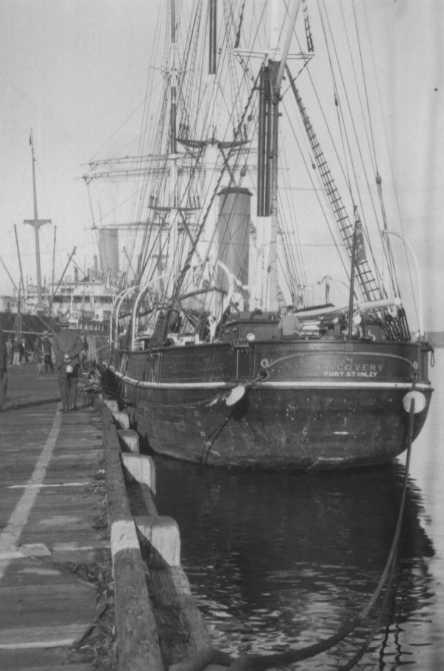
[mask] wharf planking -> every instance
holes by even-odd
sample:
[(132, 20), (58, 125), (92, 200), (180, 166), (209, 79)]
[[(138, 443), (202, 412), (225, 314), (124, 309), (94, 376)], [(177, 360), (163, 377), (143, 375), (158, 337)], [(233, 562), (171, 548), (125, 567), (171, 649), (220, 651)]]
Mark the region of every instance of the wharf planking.
[[(101, 476), (102, 462), (101, 419), (91, 408), (84, 408), (76, 412), (61, 413), (57, 403), (52, 403), (14, 408), (0, 412), (0, 670), (5, 671), (54, 671), (62, 667), (68, 671), (88, 671), (94, 667), (76, 652), (75, 645), (93, 624), (96, 613), (96, 586), (80, 578), (73, 567), (92, 564), (108, 550), (106, 536), (98, 521), (101, 514), (103, 523), (103, 493), (97, 483)], [(26, 375), (31, 386), (26, 391), (28, 398), (39, 393), (40, 379)], [(44, 383), (51, 394), (49, 379)]]
[(37, 404), (48, 401), (54, 401), (58, 400), (60, 396), (57, 383), (57, 378), (55, 374), (38, 376), (37, 363), (29, 363), (18, 366), (10, 366), (8, 369), (8, 389), (6, 401), (4, 408), (9, 408), (17, 405), (32, 404)]

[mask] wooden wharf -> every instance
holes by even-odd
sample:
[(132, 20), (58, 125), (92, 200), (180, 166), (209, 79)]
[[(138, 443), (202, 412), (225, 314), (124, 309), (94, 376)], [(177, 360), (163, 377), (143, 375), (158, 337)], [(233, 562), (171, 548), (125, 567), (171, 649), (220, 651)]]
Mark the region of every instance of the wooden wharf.
[(180, 564), (180, 536), (176, 521), (158, 514), (154, 501), (155, 483), (155, 465), (151, 457), (139, 454), (137, 434), (128, 428), (128, 415), (101, 403), (64, 414), (61, 410), (56, 376), (37, 377), (35, 365), (10, 368), (8, 400), (0, 414), (0, 671), (142, 671), (163, 671), (169, 668), (204, 668), (214, 656), (208, 631), (191, 594), (189, 583)]
[(103, 463), (103, 452), (100, 416), (89, 408), (63, 414), (56, 399), (58, 395), (56, 376), (38, 377), (32, 364), (9, 370), (9, 401), (0, 415), (0, 670), (5, 671), (54, 671), (61, 668), (71, 671), (88, 671), (93, 668), (92, 663), (81, 661), (82, 655), (76, 653), (75, 646), (90, 628), (96, 616), (97, 588), (84, 577), (89, 571), (84, 567), (93, 566), (109, 545), (106, 535), (98, 526), (97, 519), (104, 506), (102, 493), (97, 485)]

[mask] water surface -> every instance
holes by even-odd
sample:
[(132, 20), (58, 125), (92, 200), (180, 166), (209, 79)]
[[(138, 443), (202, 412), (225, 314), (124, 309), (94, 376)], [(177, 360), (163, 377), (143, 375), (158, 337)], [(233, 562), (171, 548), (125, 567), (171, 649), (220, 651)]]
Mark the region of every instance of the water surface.
[[(385, 564), (398, 514), (405, 471), (402, 458), (392, 466), (359, 472), (312, 474), (225, 471), (158, 459), (158, 509), (178, 520), (181, 531), (183, 563), (196, 598), (211, 629), (215, 644), (234, 654), (246, 652), (265, 653), (303, 646), (335, 632), (343, 622), (366, 606)], [(299, 669), (337, 669), (354, 656), (371, 633), (371, 644), (355, 669), (398, 669), (408, 663), (409, 668), (433, 671), (444, 668), (444, 461), (441, 448), (444, 385), (439, 386), (444, 368), (440, 360), (432, 373), (436, 389), (428, 422), (414, 445), (408, 486), (407, 505), (392, 590), (364, 628), (327, 653), (302, 663)]]

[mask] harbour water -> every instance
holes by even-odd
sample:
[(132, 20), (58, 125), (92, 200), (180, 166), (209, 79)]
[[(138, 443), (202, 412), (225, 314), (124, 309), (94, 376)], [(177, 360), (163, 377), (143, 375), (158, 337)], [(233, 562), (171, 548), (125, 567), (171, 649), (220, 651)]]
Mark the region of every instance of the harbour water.
[[(393, 466), (358, 472), (311, 474), (285, 473), (243, 473), (212, 469), (158, 459), (158, 510), (177, 519), (181, 530), (183, 563), (194, 593), (210, 627), (215, 645), (235, 654), (276, 652), (307, 645), (336, 632), (344, 622), (355, 616), (368, 604), (385, 564), (393, 536), (401, 498), (405, 471), (403, 455)], [(431, 373), (435, 390), (428, 422), (413, 447), (403, 528), (391, 589), (379, 602), (366, 624), (329, 652), (303, 662), (303, 669), (340, 669), (356, 657), (355, 669), (397, 669), (408, 664), (411, 670), (436, 671), (444, 667), (444, 457), (442, 453), (444, 392), (444, 350), (437, 350), (437, 362)]]

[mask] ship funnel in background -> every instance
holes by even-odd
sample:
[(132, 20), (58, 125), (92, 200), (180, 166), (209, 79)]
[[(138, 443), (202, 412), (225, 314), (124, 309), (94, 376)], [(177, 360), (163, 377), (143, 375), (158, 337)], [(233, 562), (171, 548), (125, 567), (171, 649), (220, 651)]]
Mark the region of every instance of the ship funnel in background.
[(115, 277), (118, 275), (119, 269), (118, 238), (118, 229), (104, 228), (100, 228), (98, 232), (99, 234), (99, 239), (98, 243), (99, 249), (100, 266), (103, 274), (110, 274)]
[[(251, 193), (248, 189), (239, 187), (228, 187), (219, 192), (219, 213), (216, 226), (217, 232), (218, 258), (243, 285), (248, 285), (249, 277), (248, 271), (249, 259), (249, 229), (251, 217)], [(229, 281), (225, 272), (219, 268), (216, 283), (219, 288), (225, 291), (229, 291)]]

